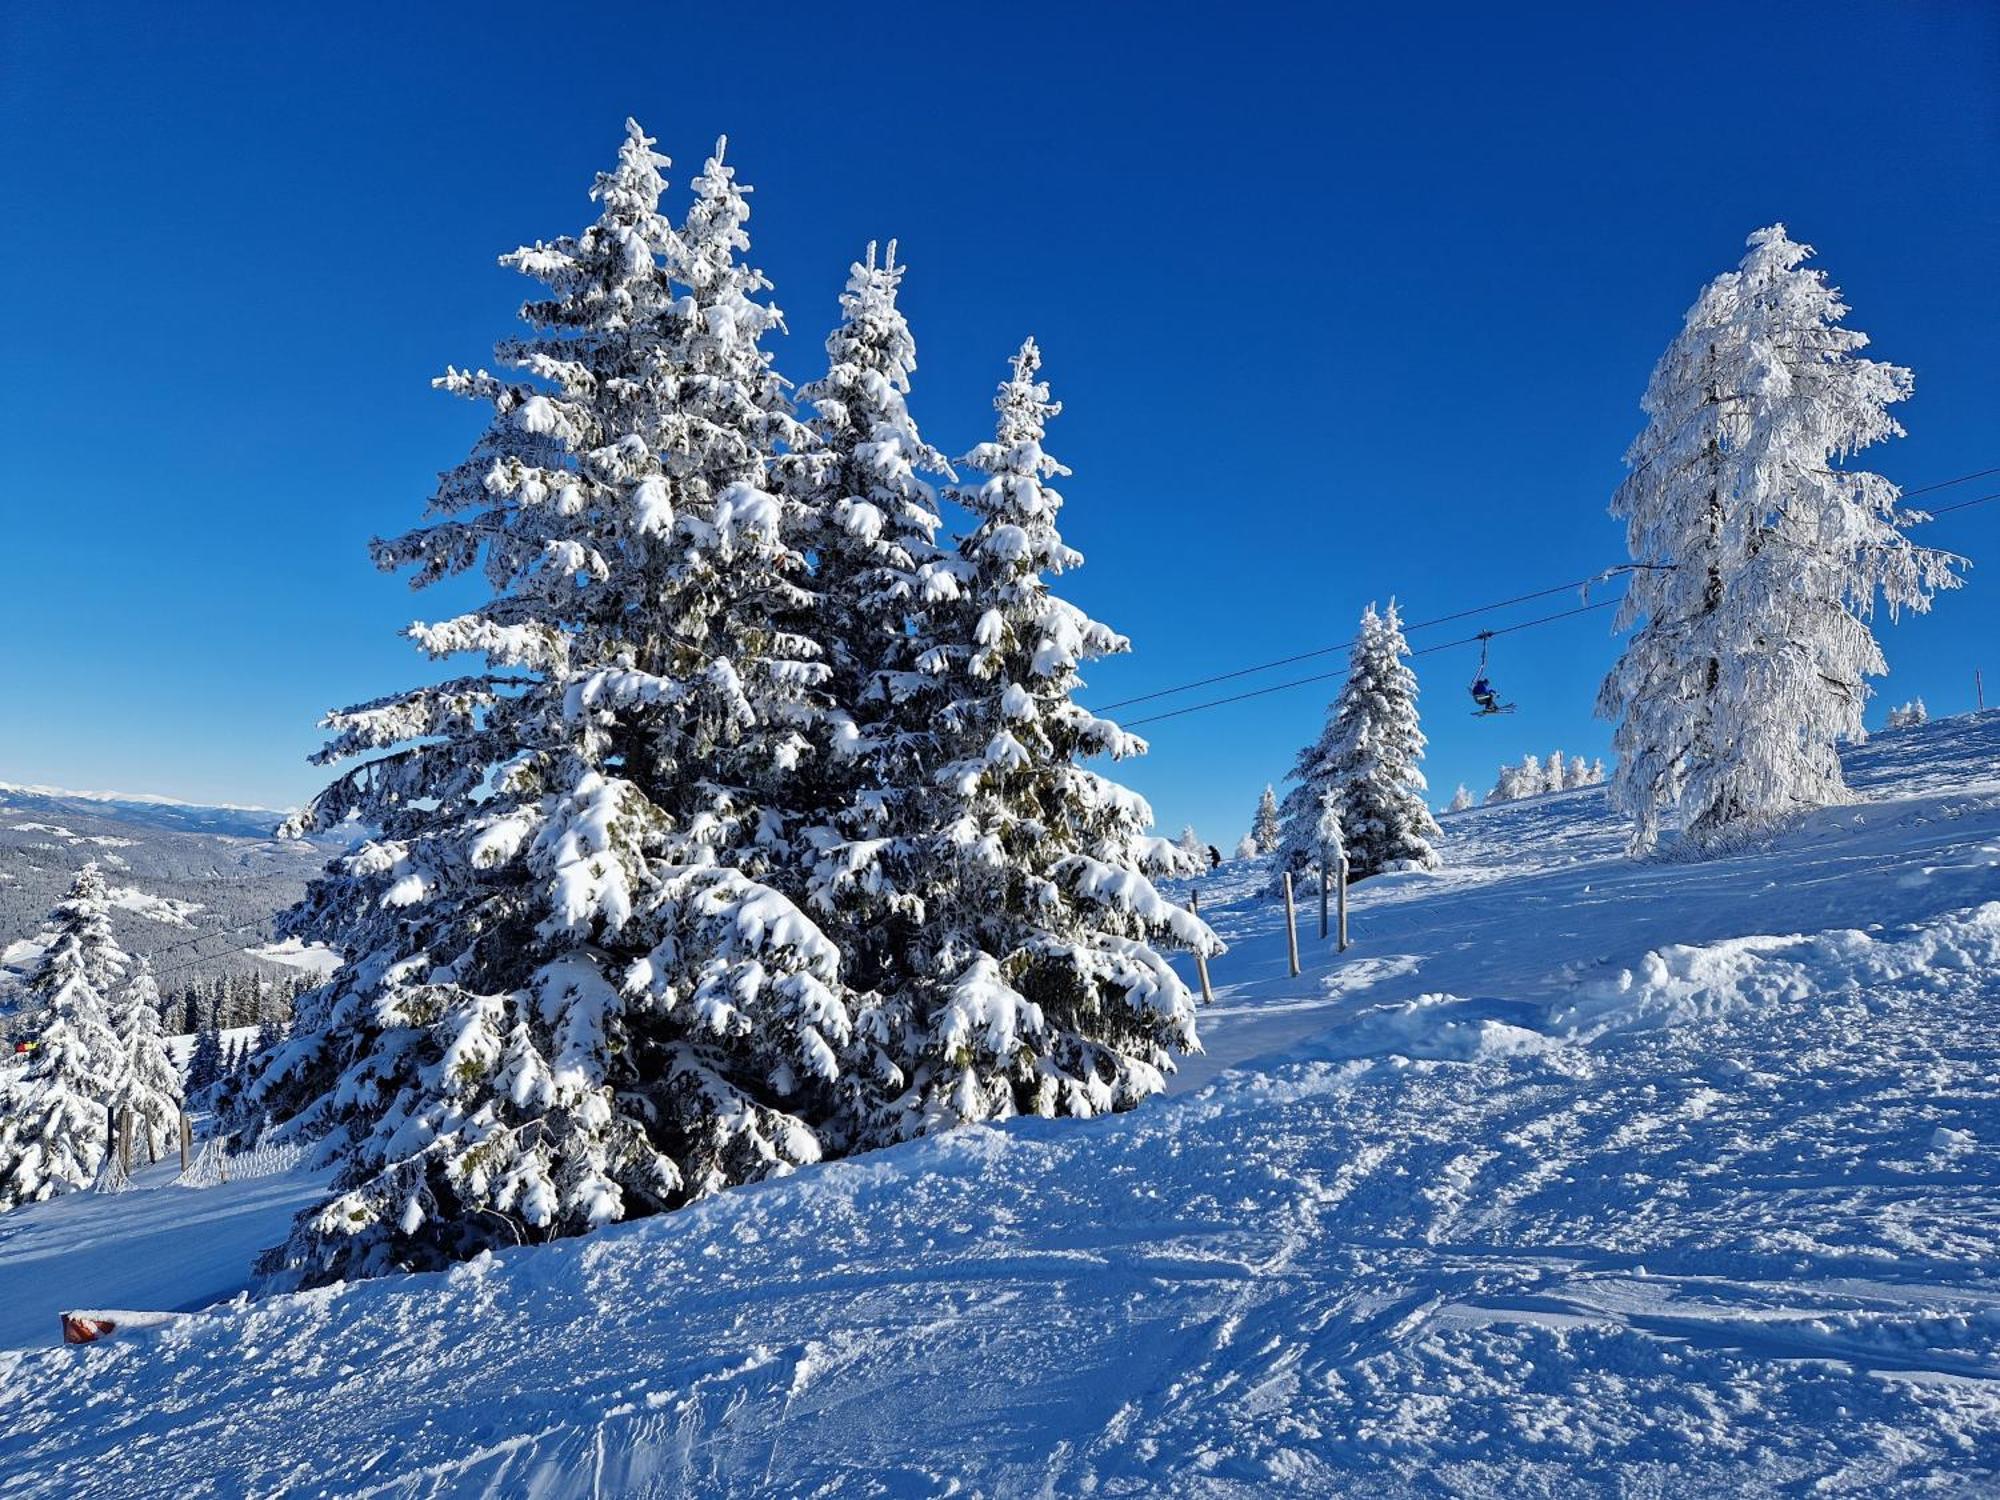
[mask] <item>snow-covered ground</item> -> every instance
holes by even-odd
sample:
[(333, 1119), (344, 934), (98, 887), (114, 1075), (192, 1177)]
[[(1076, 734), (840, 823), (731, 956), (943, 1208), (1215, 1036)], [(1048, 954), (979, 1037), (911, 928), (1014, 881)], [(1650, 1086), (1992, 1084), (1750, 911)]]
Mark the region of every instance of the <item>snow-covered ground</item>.
[(1628, 863), (1595, 788), (1450, 817), (1444, 874), (1374, 880), (1355, 892), (1353, 950), (1334, 956), (1303, 918), (1306, 974), (1287, 976), (1279, 913), (1254, 866), (1228, 866), (1203, 882), (1203, 911), (1232, 942), (1203, 1031), (1210, 1047), (1151, 1108), (1104, 1120), (972, 1129), (725, 1195), (684, 1213), (425, 1276), (242, 1302), (89, 1348), (44, 1348), (63, 1304), (187, 1309), (246, 1287), (248, 1250), (273, 1238), (315, 1184), (301, 1178), (74, 1198), (0, 1217), (0, 1493), (119, 1494), (1403, 1495), (1991, 1493), (2000, 1483), (2000, 712), (1885, 735), (1849, 758), (1863, 804), (1822, 812), (1772, 846), (1706, 864)]

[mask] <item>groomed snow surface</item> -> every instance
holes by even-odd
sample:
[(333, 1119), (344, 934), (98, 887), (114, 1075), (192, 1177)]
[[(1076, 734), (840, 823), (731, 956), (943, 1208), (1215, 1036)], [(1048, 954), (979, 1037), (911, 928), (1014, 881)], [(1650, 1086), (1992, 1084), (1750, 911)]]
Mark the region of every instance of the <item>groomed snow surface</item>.
[(1254, 864), (1229, 865), (1203, 882), (1203, 913), (1231, 940), (1197, 1058), (1165, 1101), (1114, 1119), (970, 1129), (726, 1195), (680, 1214), (422, 1276), (239, 1302), (84, 1348), (53, 1347), (60, 1305), (194, 1310), (246, 1287), (245, 1260), (318, 1185), (295, 1175), (190, 1192), (149, 1176), (130, 1194), (75, 1197), (0, 1217), (0, 1342), (34, 1346), (0, 1354), (0, 1494), (27, 1495), (1465, 1495), (1470, 1496), (1992, 1493), (2000, 1471), (2000, 712), (1886, 734), (1848, 759), (1863, 804), (1822, 812), (1772, 845), (1708, 864), (1626, 862), (1597, 787), (1448, 817), (1441, 874), (1382, 877), (1355, 893), (1355, 947), (1336, 958), (1305, 915), (1306, 975), (1288, 977), (1279, 915)]

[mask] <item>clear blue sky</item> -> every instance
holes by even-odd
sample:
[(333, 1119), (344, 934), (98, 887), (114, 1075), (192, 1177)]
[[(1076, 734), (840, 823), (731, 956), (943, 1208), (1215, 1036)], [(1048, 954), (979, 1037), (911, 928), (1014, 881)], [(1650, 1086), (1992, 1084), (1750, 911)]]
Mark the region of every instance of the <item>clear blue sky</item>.
[[(1907, 439), (1878, 452), (1881, 469), (1909, 486), (1998, 464), (2000, 9), (1988, 3), (1305, 5), (64, 5), (19, 0), (0, 11), (0, 221), (6, 224), (4, 588), (0, 588), (0, 778), (289, 805), (323, 779), (306, 761), (323, 709), (394, 689), (425, 669), (395, 630), (451, 606), (370, 570), (365, 540), (412, 525), (436, 472), (462, 455), (479, 415), (426, 387), (443, 364), (487, 361), (524, 289), (494, 256), (588, 222), (587, 186), (636, 114), (676, 160), (675, 201), (718, 131), (756, 193), (752, 237), (793, 328), (779, 355), (795, 379), (812, 378), (846, 265), (870, 237), (900, 236), (921, 360), (913, 407), (931, 439), (955, 453), (985, 436), (1004, 358), (1032, 331), (1066, 411), (1049, 443), (1073, 468), (1065, 531), (1090, 559), (1066, 591), (1135, 640), (1135, 654), (1091, 673), (1095, 703), (1345, 638), (1364, 603), (1396, 593), (1417, 619), (1579, 576), (1624, 556), (1606, 506), (1648, 370), (1704, 280), (1735, 262), (1749, 230), (1779, 218), (1818, 249), (1880, 353), (1918, 371)], [(1501, 641), (1494, 670), (1518, 715), (1472, 720), (1467, 650), (1421, 658), (1434, 787), (1487, 786), (1500, 759), (1607, 744), (1589, 704), (1616, 647), (1601, 613)], [(1315, 686), (1149, 727), (1154, 754), (1128, 771), (1171, 831), (1187, 819), (1225, 846), (1319, 723), (1327, 690)], [(1928, 620), (1885, 628), (1890, 696), (1964, 710), (1979, 661), (2000, 704), (2000, 503), (1932, 528), (1986, 564)]]

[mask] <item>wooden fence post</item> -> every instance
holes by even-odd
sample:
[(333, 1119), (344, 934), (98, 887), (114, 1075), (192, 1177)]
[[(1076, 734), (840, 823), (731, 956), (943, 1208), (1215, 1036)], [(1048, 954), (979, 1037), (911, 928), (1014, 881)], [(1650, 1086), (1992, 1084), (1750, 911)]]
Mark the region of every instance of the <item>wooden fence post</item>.
[(1286, 919), (1290, 976), (1297, 977), (1301, 972), (1297, 931), (1294, 891), (1291, 873), (1287, 871), (1283, 875), (1283, 890)]
[(121, 1170), (129, 1175), (132, 1165), (132, 1148), (133, 1126), (132, 1112), (129, 1107), (118, 1111), (117, 1148)]
[(181, 1171), (184, 1176), (190, 1166), (192, 1150), (192, 1141), (191, 1122), (183, 1109), (179, 1114), (179, 1138)]
[[(1213, 994), (1206, 955), (1198, 948), (1194, 951), (1202, 999), (1205, 1004), (1213, 1003)], [(1189, 907), (1190, 912), (1198, 915), (1198, 900), (1191, 896)]]
[(1328, 908), (1331, 873), (1325, 848), (1323, 845), (1320, 869), (1321, 879), (1319, 897), (1319, 937), (1322, 942), (1329, 936), (1329, 921)]
[(1343, 952), (1349, 947), (1348, 924), (1348, 895), (1349, 861), (1344, 854), (1338, 865), (1338, 951)]

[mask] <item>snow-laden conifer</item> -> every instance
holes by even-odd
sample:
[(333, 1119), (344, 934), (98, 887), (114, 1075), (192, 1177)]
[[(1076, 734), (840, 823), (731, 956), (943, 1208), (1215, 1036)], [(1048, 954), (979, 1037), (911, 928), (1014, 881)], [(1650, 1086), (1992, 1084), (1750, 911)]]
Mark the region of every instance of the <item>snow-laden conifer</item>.
[(857, 1132), (875, 1109), (856, 1092), (868, 1084), (898, 1092), (897, 1040), (908, 1020), (903, 1000), (908, 951), (924, 918), (922, 842), (930, 810), (929, 774), (938, 761), (935, 723), (945, 689), (940, 675), (925, 668), (934, 611), (957, 595), (957, 571), (937, 543), (938, 501), (926, 474), (955, 478), (947, 460), (923, 439), (908, 406), (917, 346), (897, 302), (903, 273), (892, 242), (879, 258), (874, 244), (853, 268), (841, 299), (841, 320), (827, 341), (828, 371), (799, 393), (811, 405), (810, 439), (779, 464), (787, 492), (803, 509), (814, 566), (811, 631), (826, 646), (829, 675), (821, 694), (827, 706), (817, 756), (802, 770), (808, 814), (802, 834), (804, 894), (815, 917), (841, 950), (843, 977), (866, 1001), (858, 1015), (857, 1068), (842, 1082), (843, 1106)]
[(11, 1126), (0, 1143), (0, 1210), (88, 1186), (96, 1179), (110, 1143), (109, 1116), (123, 1083), (124, 1055), (110, 1019), (114, 993), (125, 983), (130, 961), (111, 933), (108, 893), (95, 863), (85, 865), (51, 915), (48, 942), (26, 980), (26, 1013), (35, 1018), (37, 1047), (28, 1069), (10, 1083), (7, 1105)]
[(1846, 796), (1835, 746), (1861, 737), (1868, 678), (1887, 670), (1869, 624), (1878, 594), (1891, 611), (1926, 609), (1935, 591), (1956, 583), (1951, 556), (1912, 544), (1903, 532), (1921, 513), (1898, 509), (1898, 488), (1880, 475), (1844, 466), (1858, 451), (1903, 432), (1887, 408), (1911, 394), (1909, 370), (1859, 356), (1867, 336), (1840, 325), (1848, 308), (1820, 272), (1802, 266), (1812, 252), (1776, 225), (1753, 233), (1741, 264), (1705, 287), (1654, 372), (1642, 403), (1649, 422), (1626, 454), (1631, 471), (1612, 499), (1636, 564), (1619, 625), (1639, 627), (1601, 689), (1598, 712), (1616, 722), (1614, 798), (1632, 820), (1635, 852), (1654, 845), (1663, 812), (1674, 814), (1695, 847)]
[(1474, 796), (1464, 784), (1460, 782), (1446, 810), (1450, 813), (1458, 813), (1472, 808), (1475, 804)]
[(177, 1136), (183, 1099), (182, 1077), (168, 1047), (160, 1014), (160, 996), (149, 962), (141, 958), (129, 982), (117, 996), (112, 1017), (122, 1056), (121, 1078), (113, 1102), (114, 1111), (131, 1111), (136, 1150), (142, 1151), (148, 1161), (156, 1160)]
[(1245, 834), (1236, 845), (1233, 852), (1233, 858), (1240, 861), (1257, 858), (1261, 852), (1254, 836), (1250, 834)]
[(1419, 767), (1426, 741), (1418, 722), (1416, 677), (1402, 659), (1409, 654), (1393, 600), (1385, 616), (1369, 605), (1351, 653), (1349, 672), (1320, 737), (1300, 754), (1290, 778), (1295, 781), (1282, 806), (1284, 837), (1280, 866), (1299, 874), (1316, 869), (1321, 794), (1330, 788), (1336, 793), (1353, 877), (1359, 879), (1391, 869), (1437, 867), (1438, 857), (1432, 842), (1441, 832), (1423, 796), (1428, 786)]
[(1924, 700), (1919, 696), (1889, 711), (1887, 718), (1887, 728), (1894, 729), (1912, 727), (1926, 723), (1929, 716)]
[(1049, 481), (1068, 472), (1041, 447), (1046, 423), (1059, 409), (1039, 377), (1040, 353), (1029, 340), (999, 390), (997, 434), (959, 462), (978, 477), (954, 494), (976, 523), (956, 551), (960, 597), (938, 615), (926, 664), (945, 684), (926, 858), (925, 918), (912, 937), (903, 1048), (907, 1086), (886, 1111), (883, 1129), (892, 1136), (1021, 1113), (1093, 1115), (1130, 1106), (1163, 1087), (1175, 1053), (1197, 1048), (1193, 997), (1159, 951), (1160, 944), (1217, 953), (1220, 945), (1204, 923), (1155, 891), (1150, 874), (1191, 872), (1195, 866), (1166, 840), (1148, 835), (1152, 812), (1141, 797), (1082, 764), (1090, 756), (1142, 753), (1143, 742), (1074, 702), (1084, 661), (1127, 649), (1126, 640), (1051, 592), (1048, 579), (1082, 562), (1056, 529), (1062, 497)]
[(793, 860), (799, 768), (823, 737), (821, 650), (792, 627), (808, 613), (801, 509), (775, 487), (773, 461), (799, 433), (760, 339), (780, 322), (761, 276), (742, 262), (748, 203), (717, 147), (679, 229), (660, 213), (663, 159), (633, 124), (615, 168), (597, 180), (598, 220), (579, 235), (527, 247), (504, 259), (547, 289), (522, 309), (529, 333), (498, 348), (512, 375), (448, 371), (439, 384), (493, 409), (471, 457), (443, 475), (426, 526), (375, 548), (379, 565), (412, 568), (419, 586), (479, 568), (491, 595), (465, 614), (409, 632), (427, 654), (483, 657), (468, 673), (333, 714), (324, 762), (363, 756), (296, 820), (302, 830), (357, 817), (376, 832), (317, 881), (284, 931), (333, 945), (347, 962), (304, 1003), (297, 1035), (270, 1054), (245, 1103), (297, 1132), (326, 1132), (341, 1167), (333, 1200), (303, 1215), (273, 1264), (313, 1279), (407, 1267), (588, 1229), (818, 1158), (816, 1129), (852, 1033), (833, 944), (765, 876)]
[(1282, 828), (1277, 797), (1273, 785), (1267, 784), (1260, 797), (1252, 828), (1252, 835), (1261, 854), (1276, 853), (1282, 842)]

